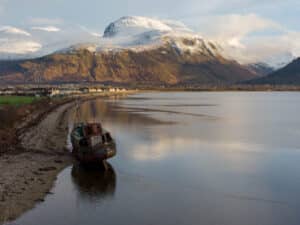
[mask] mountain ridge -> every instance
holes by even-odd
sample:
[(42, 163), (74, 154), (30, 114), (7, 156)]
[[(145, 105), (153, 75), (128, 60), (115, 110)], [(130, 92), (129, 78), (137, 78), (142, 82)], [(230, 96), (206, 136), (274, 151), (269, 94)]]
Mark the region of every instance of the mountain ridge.
[(50, 82), (81, 82), (85, 81), (106, 82), (115, 82), (127, 84), (160, 85), (164, 84), (171, 85), (189, 84), (194, 85), (233, 83), (238, 81), (250, 79), (257, 76), (237, 63), (218, 56), (217, 57), (209, 52), (198, 54), (182, 53), (169, 44), (158, 48), (139, 52), (129, 50), (93, 53), (85, 49), (76, 50), (71, 53), (57, 53), (36, 59), (11, 62), (9, 67), (0, 63), (0, 82), (41, 82), (45, 83)]
[(297, 58), (290, 63), (284, 67), (274, 72), (267, 76), (260, 78), (251, 80), (245, 83), (252, 84), (261, 84), (280, 85), (300, 85), (300, 58)]

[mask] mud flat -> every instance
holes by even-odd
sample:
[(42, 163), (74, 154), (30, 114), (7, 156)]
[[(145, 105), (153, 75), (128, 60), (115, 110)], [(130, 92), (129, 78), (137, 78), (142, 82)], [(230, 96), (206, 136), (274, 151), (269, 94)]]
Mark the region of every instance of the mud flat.
[[(27, 117), (23, 123), (16, 128), (18, 132), (16, 144), (12, 147), (16, 150), (3, 153), (0, 157), (0, 224), (13, 220), (26, 211), (32, 208), (39, 202), (43, 202), (46, 195), (49, 194), (58, 173), (68, 165), (73, 162), (70, 152), (66, 147), (68, 131), (68, 119), (77, 103), (74, 99), (69, 99), (41, 110)], [(81, 98), (80, 101), (87, 101), (93, 98), (106, 97), (106, 96), (88, 97)]]

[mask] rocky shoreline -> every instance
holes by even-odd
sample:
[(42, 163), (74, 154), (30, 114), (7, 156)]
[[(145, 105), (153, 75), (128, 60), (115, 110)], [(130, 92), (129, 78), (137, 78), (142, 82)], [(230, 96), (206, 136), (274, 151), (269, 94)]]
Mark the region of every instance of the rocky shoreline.
[[(10, 221), (15, 219), (25, 212), (33, 208), (37, 203), (42, 202), (47, 194), (51, 194), (50, 191), (59, 172), (74, 161), (70, 153), (66, 146), (68, 131), (68, 119), (71, 114), (73, 109), (77, 103), (74, 99), (67, 99), (54, 103), (52, 103), (42, 109), (36, 109), (34, 113), (28, 116), (15, 128), (16, 132), (16, 136), (12, 141), (9, 151), (0, 151), (0, 224)], [(97, 96), (80, 98), (81, 102), (90, 100), (95, 98), (104, 97), (112, 94), (105, 94)]]

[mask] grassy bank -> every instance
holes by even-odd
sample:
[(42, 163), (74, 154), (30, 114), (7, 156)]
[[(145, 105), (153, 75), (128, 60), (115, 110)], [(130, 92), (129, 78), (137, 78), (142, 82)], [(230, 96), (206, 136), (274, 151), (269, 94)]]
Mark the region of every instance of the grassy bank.
[[(31, 114), (39, 108), (38, 104), (39, 105), (43, 103), (43, 101), (38, 101), (37, 98), (28, 96), (0, 96), (0, 147), (0, 157), (1, 154), (14, 148), (17, 143), (17, 131), (14, 126), (22, 122), (24, 118)], [(44, 107), (48, 107), (45, 104)]]
[(19, 105), (30, 104), (37, 100), (38, 98), (31, 96), (0, 96), (0, 105)]

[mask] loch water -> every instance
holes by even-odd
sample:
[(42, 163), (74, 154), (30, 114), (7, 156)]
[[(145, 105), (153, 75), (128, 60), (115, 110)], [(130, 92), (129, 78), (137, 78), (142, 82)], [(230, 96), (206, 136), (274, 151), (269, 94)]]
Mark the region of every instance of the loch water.
[[(300, 225), (300, 93), (294, 92), (152, 92), (136, 94), (126, 97), (114, 97), (84, 102), (77, 111), (81, 121), (98, 121), (111, 132), (117, 143), (117, 156), (109, 161), (110, 168), (106, 171), (86, 169), (75, 163), (60, 173), (50, 194), (46, 197), (45, 201), (10, 224), (17, 225), (174, 225)], [(69, 122), (71, 128), (77, 118), (71, 116)]]

